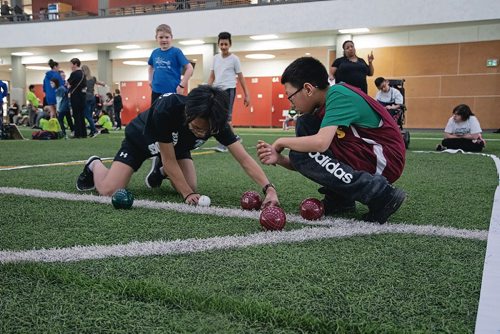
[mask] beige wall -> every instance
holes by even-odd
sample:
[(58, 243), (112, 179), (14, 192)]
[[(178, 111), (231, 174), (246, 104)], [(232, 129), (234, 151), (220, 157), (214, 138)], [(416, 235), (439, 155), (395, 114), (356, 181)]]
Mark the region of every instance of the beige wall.
[[(479, 119), (483, 129), (495, 129), (500, 127), (500, 72), (499, 67), (486, 67), (486, 61), (491, 58), (500, 59), (500, 41), (496, 41), (397, 47), (373, 48), (375, 72), (374, 77), (368, 78), (369, 96), (375, 96), (376, 90), (373, 82), (376, 77), (381, 76), (388, 78), (405, 78), (407, 113), (406, 128), (443, 128), (451, 114), (453, 107), (461, 103), (467, 103)], [(366, 59), (367, 54), (373, 49), (358, 49), (358, 55)]]

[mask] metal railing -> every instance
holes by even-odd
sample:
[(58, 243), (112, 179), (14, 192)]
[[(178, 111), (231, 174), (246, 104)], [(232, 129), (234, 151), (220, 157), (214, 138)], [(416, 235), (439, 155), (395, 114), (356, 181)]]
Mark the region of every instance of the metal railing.
[(165, 13), (181, 11), (204, 10), (251, 6), (274, 5), (308, 2), (319, 1), (329, 1), (327, 0), (257, 0), (257, 3), (250, 0), (172, 0), (172, 2), (167, 2), (156, 4), (141, 4), (99, 9), (98, 14), (84, 11), (70, 11), (59, 13), (43, 13), (45, 12), (30, 14), (20, 12), (9, 15), (4, 15), (0, 16), (0, 24), (7, 23), (32, 22), (49, 21), (80, 18), (120, 16), (129, 15), (139, 15)]

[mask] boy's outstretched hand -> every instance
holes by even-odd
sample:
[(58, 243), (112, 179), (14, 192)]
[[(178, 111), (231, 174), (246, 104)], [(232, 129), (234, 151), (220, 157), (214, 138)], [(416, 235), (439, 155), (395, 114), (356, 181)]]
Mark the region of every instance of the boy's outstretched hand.
[(261, 140), (259, 140), (257, 146), (256, 145), (257, 150), (257, 154), (261, 163), (268, 165), (276, 165), (279, 159), (280, 154), (274, 149), (272, 145)]
[(267, 191), (261, 207), (262, 209), (267, 207), (270, 206), (280, 206), (280, 202), (279, 202), (276, 190), (273, 188), (269, 187)]

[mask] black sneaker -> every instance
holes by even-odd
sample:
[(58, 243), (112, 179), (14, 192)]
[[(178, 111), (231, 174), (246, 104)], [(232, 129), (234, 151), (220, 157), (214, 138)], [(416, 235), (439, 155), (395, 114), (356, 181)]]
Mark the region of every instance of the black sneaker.
[(76, 185), (77, 190), (82, 191), (87, 191), (95, 189), (95, 186), (93, 177), (93, 173), (89, 168), (90, 163), (95, 160), (102, 160), (97, 156), (91, 156), (87, 161), (84, 167), (83, 171), (79, 176), (77, 180)]
[(332, 216), (353, 213), (356, 211), (356, 206), (354, 202), (352, 205), (336, 205), (332, 203), (325, 198), (321, 200), (324, 206), (324, 214), (327, 216)]
[(443, 151), (447, 149), (446, 147), (441, 144), (438, 144), (436, 147), (436, 151)]
[(362, 220), (370, 222), (377, 222), (381, 224), (386, 223), (388, 218), (397, 211), (404, 201), (406, 197), (406, 193), (398, 188), (393, 188), (389, 196), (385, 197), (384, 204), (381, 208), (376, 209), (371, 207), (370, 210), (367, 214), (363, 215)]
[(165, 179), (160, 170), (162, 166), (161, 156), (154, 156), (152, 160), (152, 165), (150, 171), (147, 175), (145, 179), (145, 183), (148, 188), (157, 188), (161, 186), (163, 179)]
[(324, 214), (328, 216), (332, 216), (344, 214), (352, 213), (356, 211), (356, 205), (355, 201), (351, 201), (344, 198), (340, 196), (334, 194), (325, 187), (318, 188), (318, 193), (325, 195), (323, 199), (321, 200), (324, 206)]

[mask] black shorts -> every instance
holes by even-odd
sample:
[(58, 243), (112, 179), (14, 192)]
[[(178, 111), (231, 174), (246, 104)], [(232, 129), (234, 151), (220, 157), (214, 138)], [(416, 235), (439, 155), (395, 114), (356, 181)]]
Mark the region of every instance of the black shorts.
[[(113, 161), (118, 161), (123, 163), (131, 167), (136, 172), (142, 165), (144, 161), (154, 156), (160, 154), (152, 154), (147, 150), (141, 149), (126, 139), (123, 139), (121, 147), (115, 156)], [(192, 159), (190, 150), (184, 150), (178, 149), (174, 147), (177, 160), (188, 159)]]

